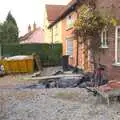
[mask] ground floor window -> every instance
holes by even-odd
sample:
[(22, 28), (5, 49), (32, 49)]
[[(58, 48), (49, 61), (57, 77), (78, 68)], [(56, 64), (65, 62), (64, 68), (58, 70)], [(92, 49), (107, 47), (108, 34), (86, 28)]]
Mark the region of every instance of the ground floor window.
[(66, 41), (66, 55), (68, 55), (73, 56), (73, 41), (74, 40), (68, 39)]
[(116, 63), (120, 63), (120, 26), (117, 26), (116, 29), (116, 39), (115, 44), (116, 42), (115, 47), (115, 51), (116, 59)]
[(102, 32), (101, 33), (101, 48), (107, 48), (108, 46), (108, 32), (107, 28), (104, 28)]

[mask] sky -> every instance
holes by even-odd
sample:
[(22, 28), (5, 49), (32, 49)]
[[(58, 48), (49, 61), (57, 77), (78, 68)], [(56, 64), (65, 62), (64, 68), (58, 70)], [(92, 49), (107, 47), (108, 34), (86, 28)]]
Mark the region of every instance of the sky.
[(19, 28), (20, 36), (23, 35), (27, 32), (27, 28), (30, 23), (32, 25), (34, 22), (38, 25), (36, 26), (41, 26), (42, 28), (43, 24), (44, 12), (45, 4), (60, 4), (64, 5), (68, 3), (71, 0), (0, 0), (0, 22), (3, 22), (5, 19), (9, 11), (11, 11), (12, 14), (15, 18)]

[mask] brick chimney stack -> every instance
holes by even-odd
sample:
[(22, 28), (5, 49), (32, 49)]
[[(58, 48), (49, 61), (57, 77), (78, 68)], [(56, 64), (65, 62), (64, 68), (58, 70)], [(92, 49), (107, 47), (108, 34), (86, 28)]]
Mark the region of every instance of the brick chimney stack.
[(29, 23), (28, 29), (28, 33), (31, 32), (31, 25)]
[(36, 29), (36, 23), (34, 21), (33, 27), (33, 31), (37, 30)]

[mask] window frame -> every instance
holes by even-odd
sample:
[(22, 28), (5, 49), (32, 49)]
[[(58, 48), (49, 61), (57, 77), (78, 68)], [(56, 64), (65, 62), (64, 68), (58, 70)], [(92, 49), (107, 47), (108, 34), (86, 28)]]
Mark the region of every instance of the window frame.
[(72, 15), (68, 15), (67, 18), (66, 25), (67, 27), (65, 28), (69, 29), (73, 28), (73, 19)]
[(118, 38), (118, 33), (118, 29), (120, 29), (120, 26), (116, 26), (115, 31), (115, 64), (116, 64), (120, 65), (120, 62), (118, 60), (118, 39), (119, 37), (120, 38), (119, 36)]
[[(108, 48), (108, 29), (106, 28), (104, 28), (101, 33), (101, 48)], [(104, 35), (105, 33), (105, 37), (104, 39)], [(104, 40), (105, 40), (105, 41), (104, 42)], [(104, 43), (106, 44), (103, 44)]]
[[(73, 57), (73, 39), (70, 39), (70, 38), (66, 39), (66, 55), (69, 55), (70, 57)], [(72, 42), (72, 51), (68, 50), (68, 41), (71, 41)], [(70, 52), (69, 52), (70, 51)], [(70, 52), (71, 52), (71, 53)], [(70, 53), (70, 54), (69, 54)]]

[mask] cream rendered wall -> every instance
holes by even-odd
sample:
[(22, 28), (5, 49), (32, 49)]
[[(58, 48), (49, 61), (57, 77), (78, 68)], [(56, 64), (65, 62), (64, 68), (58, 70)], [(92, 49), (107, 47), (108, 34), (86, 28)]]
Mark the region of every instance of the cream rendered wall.
[(61, 21), (59, 22), (53, 26), (53, 42), (56, 43), (62, 43), (62, 22)]
[(45, 43), (51, 43), (52, 41), (52, 30), (50, 29), (48, 29), (48, 27), (50, 23), (48, 20), (47, 11), (45, 8), (44, 19), (44, 27), (45, 37), (45, 41), (44, 39)]
[(61, 21), (54, 25), (52, 28), (48, 29), (49, 24), (50, 26), (50, 21), (48, 21), (47, 11), (45, 8), (44, 19), (44, 25), (45, 39), (45, 43), (53, 43), (51, 42), (56, 43), (62, 43), (62, 22)]

